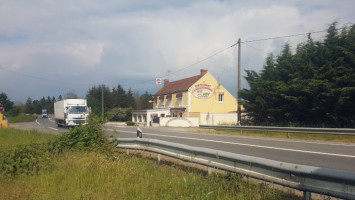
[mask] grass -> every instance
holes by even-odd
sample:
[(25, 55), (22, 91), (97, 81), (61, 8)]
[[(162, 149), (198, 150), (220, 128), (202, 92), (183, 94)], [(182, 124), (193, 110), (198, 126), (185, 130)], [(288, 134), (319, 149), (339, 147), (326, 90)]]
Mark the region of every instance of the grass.
[[(21, 174), (14, 176), (2, 176), (0, 167), (0, 199), (86, 199), (242, 199), (302, 199), (298, 196), (275, 189), (270, 184), (253, 184), (245, 180), (242, 176), (234, 174), (215, 174), (209, 175), (202, 171), (173, 164), (168, 165), (164, 164), (157, 166), (155, 160), (117, 152), (113, 158), (104, 153), (76, 150), (53, 154), (44, 154), (48, 167), (43, 167), (40, 156), (33, 161), (41, 161), (38, 173)], [(57, 136), (31, 131), (24, 131), (13, 129), (0, 129), (0, 149), (4, 152), (21, 152), (12, 150), (16, 147), (22, 147), (21, 155), (29, 157), (38, 155), (39, 150), (29, 149), (34, 153), (26, 154), (28, 147), (23, 147), (23, 144), (29, 144), (46, 142)], [(31, 149), (37, 147), (32, 145)], [(17, 163), (24, 164), (22, 161)]]
[(36, 176), (27, 176), (1, 180), (0, 187), (0, 199), (301, 199), (291, 194), (287, 194), (272, 188), (266, 184), (254, 185), (242, 180), (242, 176), (228, 174), (230, 175), (213, 174), (208, 176), (203, 172), (191, 169), (189, 170), (183, 170), (178, 166), (161, 165), (157, 166), (153, 160), (148, 159), (135, 156), (129, 156), (121, 154), (116, 161), (109, 160), (106, 156), (94, 153), (69, 153), (55, 159), (53, 169), (41, 173)]
[(23, 130), (19, 130), (11, 128), (3, 128), (5, 129), (0, 129), (0, 152), (4, 151), (22, 144), (43, 143), (48, 141), (55, 137), (53, 134), (44, 133), (32, 130), (26, 130), (28, 131)]
[(271, 138), (292, 139), (302, 140), (321, 141), (336, 142), (351, 143), (355, 143), (355, 136), (347, 135), (332, 135), (322, 134), (300, 133), (290, 133), (288, 134), (284, 132), (275, 132), (253, 131), (248, 131), (232, 130), (210, 129), (208, 130), (198, 131), (201, 132), (219, 134), (235, 135), (246, 136), (264, 137)]
[(23, 113), (18, 114), (20, 115), (14, 116), (8, 116), (7, 118), (9, 123), (27, 122), (31, 122), (36, 120), (36, 116), (32, 115), (27, 115)]

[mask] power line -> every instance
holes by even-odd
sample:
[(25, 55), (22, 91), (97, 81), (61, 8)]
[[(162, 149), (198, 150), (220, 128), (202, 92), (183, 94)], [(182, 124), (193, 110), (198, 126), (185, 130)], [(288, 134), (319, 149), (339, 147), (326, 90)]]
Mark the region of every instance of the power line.
[[(170, 75), (178, 73), (187, 69), (203, 62), (237, 45), (239, 43), (237, 42), (227, 47), (210, 55), (205, 58), (195, 62), (182, 68), (170, 73), (166, 75), (161, 76), (162, 78), (167, 77)], [(255, 48), (247, 44), (247, 43), (263, 41), (270, 40), (285, 38), (301, 36), (302, 35), (312, 34), (325, 32), (328, 30), (322, 30), (320, 31), (316, 31), (304, 33), (286, 35), (282, 36), (271, 37), (258, 39), (244, 41), (240, 43), (242, 43), (246, 44), (251, 47)], [(52, 82), (63, 83), (67, 83), (66, 81), (52, 80), (32, 75), (14, 71), (6, 69), (0, 66), (0, 69), (14, 73), (20, 74), (20, 75), (29, 77), (40, 80)], [(121, 86), (131, 86), (138, 85), (150, 82), (155, 81), (155, 78), (131, 84), (124, 84)]]
[[(328, 30), (326, 29), (327, 30), (316, 31), (304, 33), (294, 34), (287, 35), (281, 36), (272, 37), (257, 39), (244, 41), (240, 43), (244, 44), (243, 43), (253, 48), (255, 47), (253, 47), (247, 44), (247, 43), (263, 41), (270, 40), (285, 38), (294, 37), (311, 34), (326, 32)], [(203, 59), (200, 60), (185, 67), (170, 73), (171, 76), (171, 74), (175, 74), (177, 73), (185, 70), (191, 67), (201, 63), (223, 52), (237, 45), (238, 43), (237, 41), (236, 43), (212, 54)], [(150, 82), (156, 80), (154, 79), (150, 79), (144, 81), (132, 84), (126, 84), (125, 86), (131, 85), (130, 86), (142, 84)], [(165, 76), (161, 76), (162, 78), (170, 76), (168, 75), (163, 75)]]

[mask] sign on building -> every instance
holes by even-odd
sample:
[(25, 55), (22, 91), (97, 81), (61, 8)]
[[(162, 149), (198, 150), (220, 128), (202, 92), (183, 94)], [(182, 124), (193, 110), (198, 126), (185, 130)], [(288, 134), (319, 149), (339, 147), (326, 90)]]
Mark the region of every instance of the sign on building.
[(201, 99), (207, 99), (211, 97), (212, 97), (213, 93), (213, 88), (212, 90), (211, 85), (205, 84), (197, 84), (196, 86), (195, 84), (195, 89), (193, 91), (193, 95), (198, 98)]
[(162, 79), (160, 78), (156, 78), (156, 84), (162, 84)]

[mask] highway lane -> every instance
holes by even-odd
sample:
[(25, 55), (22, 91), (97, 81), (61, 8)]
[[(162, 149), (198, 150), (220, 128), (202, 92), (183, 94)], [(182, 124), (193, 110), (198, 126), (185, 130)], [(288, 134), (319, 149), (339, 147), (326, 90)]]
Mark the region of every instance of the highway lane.
[(57, 127), (57, 126), (53, 120), (49, 118), (38, 118), (33, 122), (29, 122), (10, 124), (11, 128), (12, 127), (25, 130), (37, 130), (37, 131), (53, 133), (53, 134), (57, 135), (68, 130), (67, 128), (59, 127)]
[[(140, 127), (143, 131), (143, 137), (184, 144), (192, 146), (209, 148), (224, 151), (240, 154), (260, 157), (285, 162), (297, 164), (308, 165), (317, 167), (330, 168), (351, 171), (355, 171), (355, 144), (349, 144), (337, 143), (301, 141), (279, 139), (226, 135), (202, 133), (195, 133), (196, 129), (182, 128), (173, 128), (159, 127), (155, 128), (149, 127)], [(55, 135), (68, 130), (65, 128), (57, 127), (53, 120), (38, 118), (34, 126), (43, 130), (47, 130)], [(120, 126), (113, 126), (105, 125), (108, 135), (115, 130), (119, 132), (119, 137), (124, 138), (132, 138), (136, 137), (136, 127)]]
[[(355, 144), (345, 144), (337, 143), (317, 142), (301, 141), (277, 139), (240, 136), (220, 135), (215, 134), (195, 133), (188, 132), (190, 129), (156, 128), (149, 128), (143, 127), (143, 137), (164, 140), (166, 141), (180, 143), (192, 146), (203, 147), (241, 154), (265, 158), (290, 163), (337, 169), (351, 171), (355, 171)], [(119, 127), (108, 126), (107, 129), (109, 132), (115, 130), (119, 132), (119, 137), (124, 138), (129, 138), (136, 137), (136, 128), (123, 126)]]

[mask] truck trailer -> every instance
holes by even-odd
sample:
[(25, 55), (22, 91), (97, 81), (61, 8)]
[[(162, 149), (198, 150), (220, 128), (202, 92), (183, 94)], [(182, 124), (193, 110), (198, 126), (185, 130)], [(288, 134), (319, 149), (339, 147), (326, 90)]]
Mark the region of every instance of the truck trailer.
[(76, 126), (82, 124), (86, 124), (87, 122), (87, 118), (89, 114), (86, 99), (63, 99), (65, 100), (58, 101), (54, 103), (54, 115), (55, 121), (59, 128), (61, 126), (67, 127), (70, 126)]

